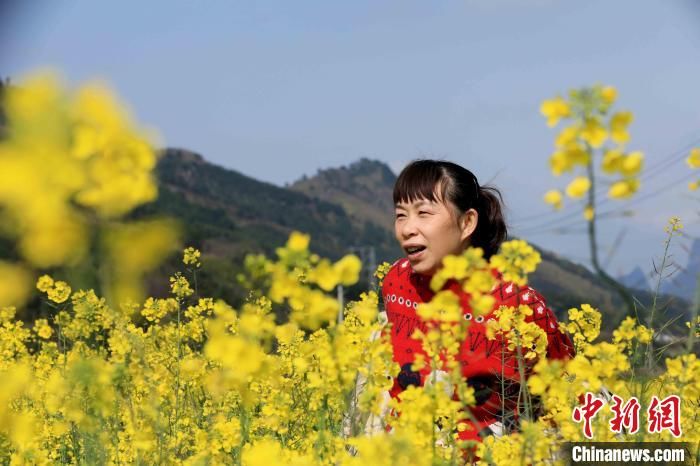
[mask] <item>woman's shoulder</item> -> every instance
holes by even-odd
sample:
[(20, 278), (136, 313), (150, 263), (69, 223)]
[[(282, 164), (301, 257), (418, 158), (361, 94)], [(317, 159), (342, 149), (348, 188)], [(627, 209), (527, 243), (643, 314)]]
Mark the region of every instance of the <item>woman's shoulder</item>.
[(516, 306), (522, 304), (526, 304), (531, 306), (536, 305), (541, 305), (546, 307), (546, 303), (545, 299), (536, 289), (529, 285), (519, 285), (511, 281), (503, 280), (501, 274), (496, 271), (493, 272), (498, 280), (491, 293), (500, 305), (509, 305)]
[(409, 262), (407, 258), (403, 257), (393, 262), (390, 267), (387, 273), (385, 279), (385, 283), (387, 277), (396, 278), (405, 274), (408, 276), (412, 270)]
[(396, 260), (391, 266), (389, 270), (383, 279), (382, 289), (384, 294), (404, 286), (410, 282), (410, 276), (412, 272), (412, 268), (407, 258), (403, 257)]

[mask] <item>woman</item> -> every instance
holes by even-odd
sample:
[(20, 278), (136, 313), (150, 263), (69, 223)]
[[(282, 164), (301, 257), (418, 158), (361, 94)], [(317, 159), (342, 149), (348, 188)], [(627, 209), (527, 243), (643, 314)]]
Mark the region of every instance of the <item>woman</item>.
[[(495, 188), (479, 186), (476, 177), (468, 170), (451, 162), (431, 160), (417, 160), (405, 167), (395, 183), (393, 194), (395, 209), (395, 236), (407, 256), (394, 263), (383, 282), (382, 293), (386, 314), (391, 326), (391, 339), (394, 359), (402, 369), (395, 378), (391, 396), (396, 398), (409, 385), (423, 386), (430, 368), (414, 371), (411, 366), (416, 354), (422, 352), (421, 342), (410, 337), (417, 328), (425, 330), (425, 326), (416, 313), (417, 304), (430, 301), (434, 293), (429, 286), (432, 275), (441, 267), (442, 259), (448, 255), (459, 255), (468, 247), (481, 247), (487, 259), (497, 252), (507, 233), (502, 210), (500, 193)], [(492, 314), (473, 316), (468, 304), (468, 298), (455, 281), (445, 285), (460, 296), (464, 318), (470, 321), (466, 340), (462, 345), (459, 356), (463, 375), (475, 391), (476, 405), (470, 408), (477, 425), (468, 420), (470, 427), (459, 434), (462, 440), (478, 440), (485, 435), (500, 435), (514, 416), (515, 407), (512, 402), (505, 412), (500, 398), (502, 373), (510, 380), (517, 380), (517, 362), (512, 354), (502, 354), (501, 344), (486, 337), (486, 323)], [(557, 321), (542, 296), (530, 287), (519, 287), (512, 283), (500, 281), (492, 291), (495, 300), (494, 311), (501, 306), (529, 305), (534, 313), (525, 320), (536, 322), (548, 335), (547, 357), (559, 359), (573, 356), (573, 346), (568, 336), (559, 331)], [(505, 390), (517, 392), (517, 384), (513, 384)], [(501, 275), (494, 271), (497, 278)]]

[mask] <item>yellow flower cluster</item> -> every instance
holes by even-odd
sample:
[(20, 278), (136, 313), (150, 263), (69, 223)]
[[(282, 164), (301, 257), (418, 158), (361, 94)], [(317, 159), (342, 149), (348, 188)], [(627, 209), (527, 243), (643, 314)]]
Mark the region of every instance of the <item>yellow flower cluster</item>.
[(560, 327), (562, 331), (568, 331), (572, 338), (576, 351), (578, 352), (582, 351), (586, 344), (591, 342), (599, 336), (602, 319), (599, 311), (587, 304), (582, 304), (580, 309), (576, 308), (572, 308), (568, 310), (568, 314), (569, 322), (566, 324), (560, 323)]
[(532, 359), (543, 356), (546, 352), (547, 342), (547, 336), (540, 326), (533, 322), (526, 322), (527, 316), (531, 316), (533, 313), (532, 309), (526, 305), (520, 305), (517, 309), (513, 307), (502, 307), (494, 312), (495, 319), (488, 321), (487, 328), (487, 337), (494, 340), (497, 336), (506, 339), (508, 350), (512, 352), (521, 352), (522, 357), (526, 359)]
[(512, 282), (520, 286), (524, 285), (527, 280), (527, 274), (534, 272), (536, 268), (541, 261), (541, 256), (533, 247), (523, 240), (512, 240), (503, 243), (498, 255), (491, 256), (490, 265), (503, 274), (503, 281)]
[(383, 262), (383, 263), (379, 265), (374, 273), (374, 275), (379, 281), (377, 286), (381, 287), (383, 283), (383, 280), (389, 271), (391, 267), (391, 264), (387, 262)]
[[(18, 85), (8, 86), (3, 93), (2, 107), (6, 118), (6, 131), (0, 143), (0, 205), (5, 221), (1, 233), (15, 242), (24, 264), (16, 267), (42, 269), (80, 266), (90, 252), (92, 239), (105, 244), (96, 244), (114, 261), (105, 261), (105, 269), (112, 268), (109, 274), (115, 283), (103, 283), (115, 303), (127, 297), (141, 299), (140, 289), (135, 289), (134, 281), (153, 268), (120, 270), (122, 256), (141, 256), (140, 261), (160, 262), (164, 256), (150, 242), (132, 241), (126, 249), (121, 242), (111, 241), (113, 227), (118, 228), (117, 218), (138, 206), (156, 199), (157, 191), (153, 170), (156, 163), (156, 154), (151, 145), (152, 136), (134, 126), (128, 113), (107, 88), (99, 83), (88, 84), (73, 92), (66, 91), (58, 79), (52, 73), (33, 76)], [(4, 280), (9, 274), (4, 263), (0, 263), (0, 305), (21, 305), (28, 299), (32, 274), (18, 270), (13, 271), (14, 280)], [(175, 231), (170, 225), (167, 234), (158, 241), (169, 254), (177, 245)], [(9, 293), (10, 286), (17, 291)]]
[(54, 281), (49, 275), (42, 275), (37, 282), (37, 289), (47, 294), (50, 300), (57, 304), (64, 303), (70, 296), (72, 290), (66, 282), (62, 281)]
[(680, 218), (676, 216), (671, 216), (668, 221), (668, 225), (664, 229), (665, 232), (670, 235), (680, 235), (683, 228), (683, 225)]
[(182, 274), (178, 272), (174, 276), (170, 277), (170, 285), (171, 291), (176, 297), (180, 298), (184, 298), (192, 295), (194, 292), (190, 286), (189, 282)]
[(183, 259), (183, 263), (186, 265), (191, 265), (196, 268), (201, 267), (200, 259), (201, 255), (200, 251), (192, 247), (189, 247), (184, 250)]
[[(591, 176), (594, 165), (593, 161), (596, 151), (600, 150), (603, 154), (600, 167), (603, 172), (609, 175), (621, 175), (620, 179), (612, 181), (608, 193), (609, 198), (622, 199), (631, 197), (639, 188), (639, 175), (643, 167), (644, 157), (640, 151), (625, 153), (624, 148), (630, 139), (628, 128), (634, 118), (630, 111), (620, 111), (608, 116), (617, 96), (617, 92), (612, 86), (596, 86), (571, 91), (567, 100), (559, 96), (542, 104), (540, 111), (546, 117), (548, 126), (556, 126), (562, 118), (571, 120), (570, 125), (563, 128), (555, 139), (555, 150), (549, 161), (552, 173), (557, 176), (574, 171), (578, 166), (584, 171), (583, 175), (576, 176), (565, 188), (566, 195), (573, 199), (582, 199), (594, 185)], [(563, 207), (563, 196), (560, 190), (555, 189), (545, 192), (544, 201), (558, 210)], [(589, 201), (583, 213), (587, 221), (593, 221), (593, 207)], [(603, 147), (608, 140), (615, 144), (610, 147)]]
[[(693, 148), (690, 152), (689, 156), (687, 157), (686, 162), (691, 169), (700, 169), (700, 148)], [(689, 183), (688, 187), (692, 191), (697, 190), (700, 186), (700, 179)]]
[[(313, 293), (325, 294), (308, 277), (318, 273), (307, 249), (287, 246), (279, 249), (277, 261), (251, 259), (249, 273), (266, 275), (270, 279), (237, 310), (223, 302), (184, 293), (165, 299), (149, 298), (133, 312), (116, 311), (92, 291), (69, 292), (55, 316), (35, 320), (29, 329), (15, 317), (14, 308), (0, 308), (0, 376), (5, 381), (0, 388), (0, 461), (44, 464), (164, 462), (167, 456), (183, 463), (250, 464), (389, 464), (409, 456), (412, 464), (460, 464), (470, 447), (458, 440), (474, 400), (474, 392), (462, 375), (457, 356), (468, 326), (454, 292), (442, 291), (416, 310), (427, 325), (426, 332), (417, 331), (414, 337), (422, 341), (426, 357), (418, 357), (413, 370), (430, 369), (423, 388), (410, 387), (402, 393), (400, 403), (387, 397), (397, 371), (387, 333), (380, 331), (378, 294), (371, 290), (345, 306), (343, 323), (336, 323), (337, 301), (331, 314)], [(522, 399), (541, 398), (543, 414), (537, 419), (524, 417), (517, 431), (486, 439), (475, 451), (484, 464), (512, 464), (513, 457), (538, 464), (556, 457), (562, 441), (581, 441), (583, 433), (570, 414), (581, 393), (606, 388), (626, 398), (636, 393), (640, 385), (628, 378), (635, 346), (649, 343), (652, 332), (629, 318), (613, 333), (612, 342), (595, 343), (602, 322), (599, 312), (585, 304), (569, 311), (569, 321), (562, 325), (574, 335), (579, 354), (571, 361), (546, 360), (546, 336), (539, 326), (524, 321), (533, 311), (528, 307), (500, 308), (487, 326), (489, 336), (500, 339), (531, 375), (523, 384)], [(645, 385), (660, 394), (678, 393), (683, 399), (683, 428), (689, 441), (697, 441), (699, 421), (693, 417), (692, 402), (700, 397), (700, 364), (691, 354), (667, 359), (667, 373)], [(443, 279), (456, 281), (466, 290), (485, 290), (494, 283), (481, 274), (488, 265), (477, 251), (472, 251), (459, 263)], [(596, 439), (617, 441), (607, 428), (609, 412), (594, 421)], [(284, 311), (293, 313), (292, 300), (317, 320), (296, 317), (278, 324), (275, 316)], [(523, 264), (521, 255), (507, 253), (495, 262), (521, 261), (507, 266), (522, 275), (533, 266)], [(47, 294), (63, 285), (46, 275), (37, 280), (37, 287)], [(273, 277), (282, 278), (287, 287), (282, 300), (272, 299)], [(185, 275), (175, 274), (175, 285), (187, 290)]]
[(628, 350), (633, 352), (637, 344), (648, 344), (652, 339), (653, 335), (653, 331), (643, 325), (637, 323), (636, 319), (630, 317), (626, 317), (617, 329), (613, 333), (613, 343), (623, 350)]
[(700, 338), (700, 316), (697, 316), (694, 322), (686, 322), (686, 327), (689, 328), (696, 338)]

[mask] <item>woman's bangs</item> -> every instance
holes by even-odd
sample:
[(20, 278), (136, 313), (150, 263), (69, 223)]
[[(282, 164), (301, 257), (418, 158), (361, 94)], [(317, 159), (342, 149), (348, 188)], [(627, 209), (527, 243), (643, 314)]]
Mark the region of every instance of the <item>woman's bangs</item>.
[[(444, 199), (446, 188), (445, 183), (443, 183), (443, 173), (439, 168), (432, 166), (421, 166), (420, 162), (414, 162), (404, 169), (399, 176), (394, 186), (393, 195), (393, 200), (395, 205), (399, 203), (411, 203), (417, 200), (424, 199), (434, 202), (440, 202), (440, 198)], [(440, 190), (437, 185), (443, 185)]]

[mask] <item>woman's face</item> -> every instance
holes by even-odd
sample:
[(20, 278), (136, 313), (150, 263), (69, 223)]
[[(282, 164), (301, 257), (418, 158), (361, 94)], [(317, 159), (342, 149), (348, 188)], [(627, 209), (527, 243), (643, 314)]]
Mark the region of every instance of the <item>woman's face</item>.
[(431, 275), (439, 269), (443, 258), (451, 254), (460, 254), (468, 244), (468, 239), (476, 227), (477, 220), (477, 213), (474, 209), (470, 209), (458, 218), (455, 218), (454, 210), (439, 199), (437, 203), (423, 198), (409, 203), (401, 202), (395, 205), (395, 236), (407, 256), (412, 267), (418, 274)]

